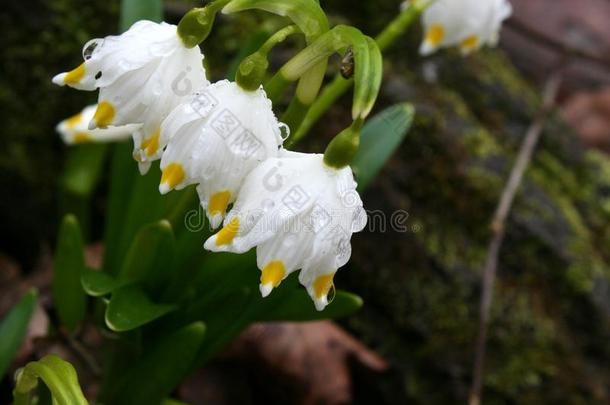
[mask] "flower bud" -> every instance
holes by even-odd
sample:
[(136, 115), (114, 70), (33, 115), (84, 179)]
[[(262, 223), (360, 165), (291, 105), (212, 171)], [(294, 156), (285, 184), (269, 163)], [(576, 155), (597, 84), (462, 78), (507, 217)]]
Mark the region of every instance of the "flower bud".
[(195, 8), (186, 13), (179, 23), (178, 26), (178, 34), (186, 47), (191, 48), (195, 47), (205, 40), (210, 33), (213, 26), (217, 10), (209, 7), (202, 8)]
[(236, 82), (241, 88), (247, 91), (255, 91), (260, 88), (265, 76), (269, 64), (265, 55), (260, 52), (256, 52), (245, 58), (240, 64), (236, 74)]

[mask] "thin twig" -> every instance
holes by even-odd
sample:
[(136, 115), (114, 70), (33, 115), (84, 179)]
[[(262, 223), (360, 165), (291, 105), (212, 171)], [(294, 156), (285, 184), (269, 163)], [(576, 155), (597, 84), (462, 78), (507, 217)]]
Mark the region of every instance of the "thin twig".
[(483, 275), (483, 281), (480, 308), (479, 330), (476, 345), (475, 359), (473, 369), (473, 378), (469, 401), (469, 405), (479, 405), (481, 398), (482, 376), (484, 365), (488, 327), (490, 309), (493, 297), (493, 290), (497, 269), (499, 252), (505, 236), (505, 223), (524, 175), (529, 165), (545, 124), (547, 118), (554, 106), (561, 80), (561, 74), (557, 72), (550, 77), (545, 86), (542, 107), (527, 132), (522, 144), (516, 161), (502, 195), (498, 206), (494, 215), (491, 227), (493, 235), (489, 245)]

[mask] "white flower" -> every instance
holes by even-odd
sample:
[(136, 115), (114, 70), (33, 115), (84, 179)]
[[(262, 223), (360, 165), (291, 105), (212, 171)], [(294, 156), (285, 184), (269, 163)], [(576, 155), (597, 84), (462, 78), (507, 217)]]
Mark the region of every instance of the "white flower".
[(459, 46), (462, 54), (467, 54), (485, 45), (496, 46), (502, 22), (512, 14), (512, 8), (508, 0), (437, 0), (424, 11), (423, 20), (425, 36), (420, 48), (420, 54), (429, 55), (441, 47)]
[(162, 124), (161, 131), (161, 142), (168, 143), (161, 162), (162, 177), (159, 189), (163, 195), (172, 189), (180, 189), (192, 184), (199, 184), (197, 188), (202, 206), (206, 209), (210, 224), (215, 228), (221, 224), (228, 205), (234, 201), (245, 176), (256, 166), (268, 158), (276, 156), (283, 141), (281, 134), (281, 125), (277, 120), (272, 110), (271, 103), (262, 89), (254, 91), (244, 91), (236, 83), (224, 80), (213, 84), (200, 93), (196, 93), (173, 111)]
[(159, 132), (162, 121), (182, 99), (208, 83), (202, 63), (203, 55), (198, 47), (187, 49), (178, 35), (175, 25), (145, 21), (139, 21), (123, 34), (90, 41), (86, 44), (83, 50), (84, 63), (69, 72), (59, 74), (52, 79), (55, 84), (66, 85), (83, 90), (91, 90), (100, 89), (98, 106), (88, 128), (104, 128), (110, 125), (142, 124), (141, 128), (134, 134), (134, 158), (140, 162), (140, 169), (144, 172), (149, 168), (150, 162), (159, 158), (165, 145), (159, 141)]
[(120, 126), (110, 126), (104, 129), (98, 128), (91, 130), (89, 128), (89, 124), (92, 119), (97, 109), (97, 105), (91, 105), (86, 107), (79, 113), (71, 117), (64, 120), (57, 125), (56, 129), (66, 144), (77, 144), (95, 142), (112, 142), (126, 139), (141, 128), (142, 124), (131, 124)]
[(281, 150), (280, 157), (269, 159), (259, 166), (246, 178), (233, 208), (225, 220), (223, 229), (205, 241), (205, 248), (212, 251), (245, 252), (257, 246), (257, 265), (262, 271), (260, 288), (262, 296), (266, 296), (291, 273), (302, 268), (298, 278), (313, 300), (317, 309), (322, 310), (328, 303), (328, 294), (333, 286), (333, 276), (340, 267), (346, 264), (351, 255), (351, 234), (362, 230), (366, 223), (366, 217), (350, 167), (335, 169), (324, 165), (322, 154), (305, 154)]

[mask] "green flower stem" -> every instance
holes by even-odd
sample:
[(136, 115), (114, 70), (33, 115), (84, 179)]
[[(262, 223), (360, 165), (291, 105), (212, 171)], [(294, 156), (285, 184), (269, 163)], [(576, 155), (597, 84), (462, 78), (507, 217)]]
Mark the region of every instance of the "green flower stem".
[[(353, 79), (346, 80), (338, 74), (333, 81), (324, 88), (320, 96), (313, 104), (299, 127), (286, 143), (286, 147), (291, 147), (307, 135), (312, 128), (326, 112), (341, 96), (347, 92), (354, 83)], [(387, 50), (411, 25), (419, 16), (433, 1), (416, 1), (412, 3), (393, 20), (375, 39), (381, 51)]]
[(295, 25), (290, 25), (285, 27), (278, 31), (274, 34), (263, 44), (259, 50), (261, 52), (266, 56), (276, 46), (286, 40), (288, 36), (296, 34), (301, 33), (300, 29)]
[[(328, 20), (318, 1), (312, 0), (232, 0), (223, 10), (223, 14), (255, 9), (270, 12), (291, 19), (305, 35), (307, 44), (310, 44), (329, 30)], [(307, 109), (314, 101), (322, 85), (328, 61), (320, 61), (318, 66), (304, 73), (300, 79), (296, 92), (301, 104)], [(272, 102), (277, 102), (288, 85), (280, 78), (272, 81), (265, 87)]]
[[(321, 68), (326, 69), (328, 57), (337, 52), (341, 52), (350, 46), (353, 50), (356, 68), (355, 73), (355, 83), (354, 100), (352, 114), (354, 120), (366, 117), (371, 110), (377, 96), (382, 77), (382, 57), (377, 45), (372, 39), (364, 35), (358, 29), (340, 24), (321, 36), (289, 61), (280, 70), (280, 75), (283, 79), (279, 83), (294, 81), (302, 78), (305, 74), (314, 72)], [(317, 93), (320, 83), (303, 80), (297, 90), (297, 96), (289, 108), (289, 125), (294, 132), (298, 129)], [(298, 90), (306, 91), (305, 95)]]
[(266, 74), (269, 65), (268, 60), (268, 54), (274, 47), (285, 40), (288, 36), (302, 32), (296, 25), (290, 25), (280, 30), (274, 34), (254, 53), (246, 57), (240, 64), (236, 73), (236, 81), (239, 86), (245, 90), (250, 91), (256, 91), (261, 85)]

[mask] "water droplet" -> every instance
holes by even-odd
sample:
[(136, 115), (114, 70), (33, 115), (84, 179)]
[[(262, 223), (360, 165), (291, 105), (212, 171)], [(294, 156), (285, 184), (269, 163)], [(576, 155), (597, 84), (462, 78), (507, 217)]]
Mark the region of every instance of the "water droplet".
[(280, 135), (283, 141), (286, 141), (290, 135), (290, 130), (289, 126), (284, 123), (279, 123)]
[(104, 40), (98, 39), (93, 39), (89, 41), (88, 41), (83, 48), (82, 53), (83, 58), (84, 60), (88, 60), (91, 58), (94, 51), (97, 47), (102, 45), (103, 41)]

